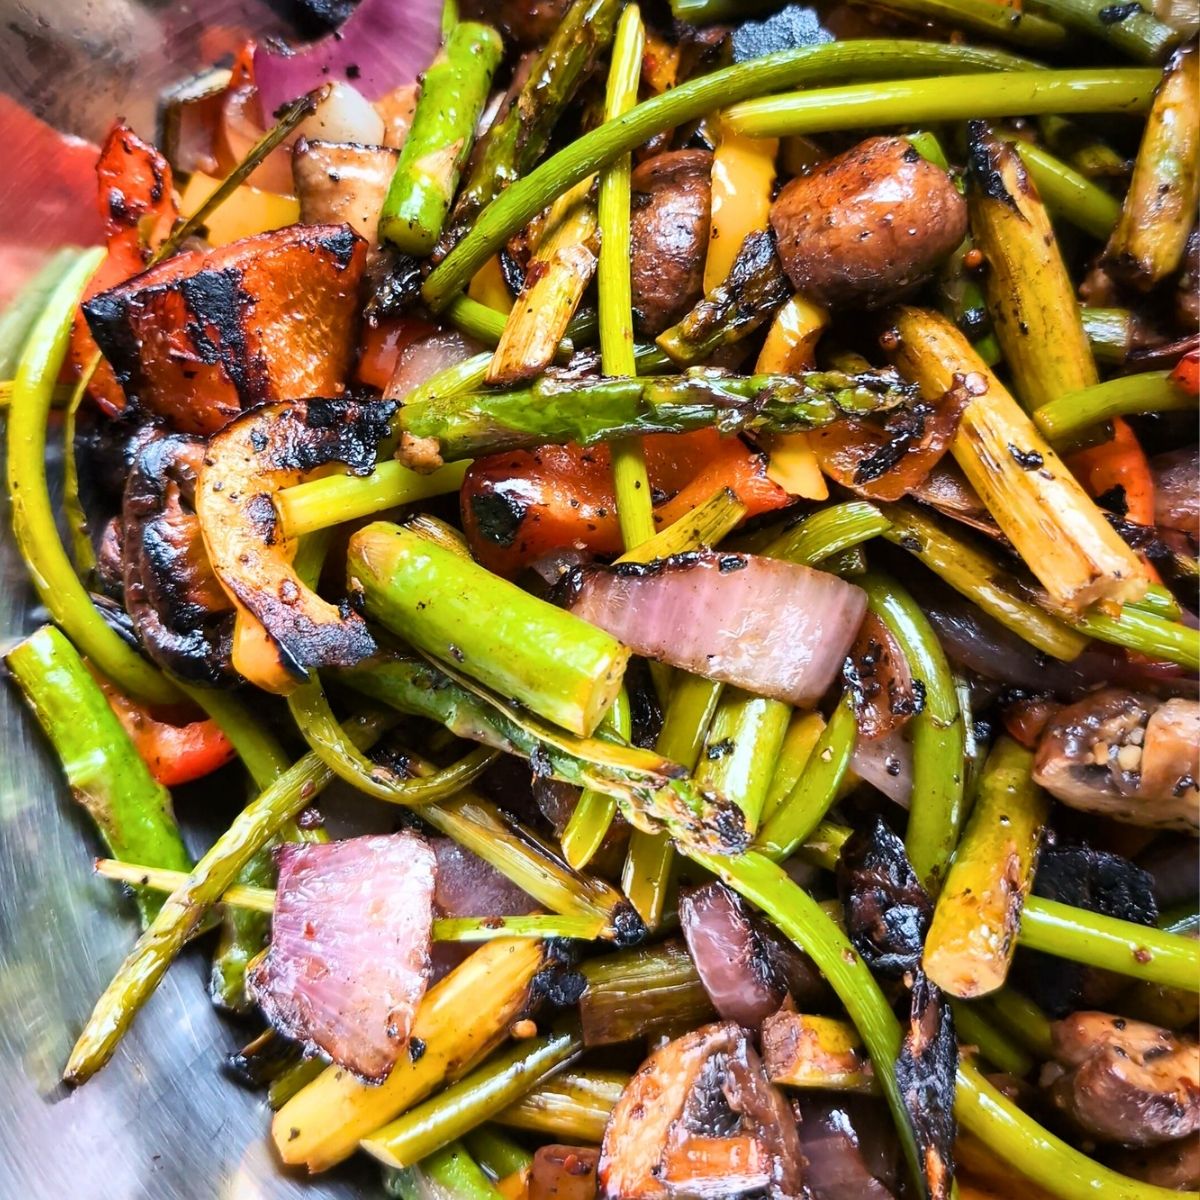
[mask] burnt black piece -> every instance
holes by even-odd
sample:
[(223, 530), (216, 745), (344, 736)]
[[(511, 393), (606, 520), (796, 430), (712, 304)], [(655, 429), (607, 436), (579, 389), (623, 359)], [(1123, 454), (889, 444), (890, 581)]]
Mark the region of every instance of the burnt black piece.
[[(1153, 925), (1159, 915), (1152, 875), (1121, 856), (1081, 846), (1047, 847), (1041, 854), (1032, 889), (1033, 894), (1104, 915), (1148, 926)], [(1019, 949), (1013, 962), (1014, 977), (1033, 1000), (1053, 1017), (1060, 1018), (1077, 1009), (1083, 1001), (1085, 988), (1094, 969), (1034, 951)]]
[(331, 32), (340, 27), (356, 8), (360, 0), (285, 0), (278, 5), (295, 23), (299, 31), (309, 37), (317, 37)]
[(792, 4), (763, 20), (745, 22), (735, 30), (732, 36), (733, 62), (744, 62), (780, 51), (816, 46), (833, 40), (833, 35), (822, 25), (814, 7)]
[(909, 1023), (895, 1066), (895, 1077), (901, 1092), (914, 1136), (930, 1200), (943, 1200), (950, 1195), (954, 1172), (953, 1144), (956, 1136), (956, 1122), (954, 1116), (955, 1079), (958, 1062), (958, 1050), (951, 1010), (939, 988), (919, 973), (913, 985)]
[(899, 978), (918, 969), (933, 907), (910, 864), (901, 840), (877, 815), (869, 827), (854, 832), (844, 845), (837, 866), (838, 893), (845, 911), (847, 933), (872, 972), (886, 978)]
[(403, 254), (385, 245), (369, 255), (364, 289), (370, 298), (364, 311), (365, 318), (373, 325), (382, 319), (401, 315), (419, 299), (423, 276), (420, 260)]
[(911, 446), (921, 441), (925, 435), (925, 420), (936, 412), (931, 405), (921, 402), (890, 414), (883, 428), (888, 440), (856, 466), (853, 482), (858, 486), (875, 481), (898, 464)]

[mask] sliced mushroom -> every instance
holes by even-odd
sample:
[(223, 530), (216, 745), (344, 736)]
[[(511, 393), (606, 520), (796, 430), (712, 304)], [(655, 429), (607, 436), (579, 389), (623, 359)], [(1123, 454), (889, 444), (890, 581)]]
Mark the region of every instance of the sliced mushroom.
[(527, 1200), (594, 1200), (596, 1193), (596, 1178), (599, 1154), (594, 1148), (564, 1145), (541, 1146), (535, 1153), (529, 1174)]
[(302, 222), (306, 224), (347, 224), (373, 248), (377, 246), (379, 214), (394, 172), (399, 151), (389, 147), (305, 139), (298, 140), (293, 150), (292, 167)]
[(235, 610), (213, 571), (194, 509), (196, 481), (204, 459), (205, 443), (198, 439), (175, 435), (146, 440), (137, 452), (125, 488), (122, 511), (121, 555), (124, 602), (144, 648), (155, 662), (187, 681), (212, 684), (232, 682), (231, 647)]
[(1042, 1082), (1054, 1104), (1085, 1133), (1099, 1140), (1144, 1147), (1156, 1145), (1195, 1134), (1200, 1128), (1200, 1049), (1195, 1040), (1176, 1035), (1160, 1027), (1104, 1013), (1087, 1011), (1075, 1013), (1052, 1026), (1054, 1060), (1043, 1071)]
[(198, 481), (196, 507), (209, 557), (219, 581), (238, 609), (233, 652), (235, 666), (243, 676), (265, 690), (285, 693), (307, 679), (310, 667), (351, 666), (374, 652), (375, 644), (360, 615), (325, 601), (301, 581), (292, 565), (297, 543), (282, 530), (272, 498), (279, 489), (298, 483), (311, 470), (335, 462), (360, 475), (370, 474), (395, 405), (389, 401), (313, 400), (266, 405), (239, 418), (211, 440)]
[(783, 1096), (770, 1084), (746, 1032), (730, 1022), (703, 1027), (661, 1047), (644, 1064), (625, 1089), (612, 1112), (603, 1140), (599, 1171), (601, 1195), (606, 1200), (665, 1200), (687, 1196), (708, 1200), (735, 1200), (750, 1196), (782, 1200), (801, 1200), (803, 1191), (799, 1140), (794, 1119)]
[(1200, 825), (1200, 702), (1176, 698), (1165, 701), (1123, 689), (1106, 688), (1060, 711), (1045, 729), (1035, 761), (1035, 780), (1066, 805), (1132, 824), (1196, 832)]
[(1113, 1160), (1112, 1165), (1120, 1173), (1159, 1187), (1181, 1191), (1194, 1191), (1200, 1188), (1200, 1138), (1190, 1137), (1160, 1146), (1141, 1150), (1125, 1150)]

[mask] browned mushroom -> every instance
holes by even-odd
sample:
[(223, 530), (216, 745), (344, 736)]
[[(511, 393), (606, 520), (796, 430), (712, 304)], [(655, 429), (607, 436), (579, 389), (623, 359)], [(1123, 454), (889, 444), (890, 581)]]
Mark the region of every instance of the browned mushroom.
[(777, 238), (779, 255), (795, 288), (816, 301), (834, 305), (857, 303), (876, 308), (928, 277), (942, 259), (959, 245), (967, 229), (966, 205), (945, 171), (923, 159), (906, 138), (872, 137), (787, 184), (772, 205), (771, 222)]
[(1160, 1146), (1139, 1150), (1125, 1150), (1113, 1159), (1112, 1166), (1121, 1173), (1159, 1187), (1181, 1191), (1197, 1189), (1200, 1185), (1200, 1138), (1189, 1137)]
[(1197, 490), (1197, 479), (1200, 475), (1200, 446), (1192, 445), (1155, 456), (1151, 461), (1151, 468), (1154, 476), (1155, 522), (1158, 526), (1183, 532), (1200, 540), (1200, 495)]
[(377, 247), (379, 214), (395, 168), (398, 151), (389, 147), (311, 140), (300, 138), (293, 149), (292, 167), (302, 222), (309, 224), (347, 224), (372, 247)]
[(1035, 780), (1066, 805), (1136, 825), (1195, 831), (1200, 827), (1200, 702), (1176, 698), (1164, 701), (1125, 689), (1105, 688), (1060, 711), (1046, 726), (1035, 760)]
[(1052, 1024), (1054, 1062), (1044, 1067), (1042, 1082), (1054, 1104), (1085, 1133), (1099, 1140), (1147, 1147), (1190, 1136), (1200, 1130), (1200, 1048), (1195, 1041), (1153, 1025), (1100, 1012), (1083, 1011)]
[(535, 1153), (530, 1169), (528, 1181), (527, 1200), (594, 1200), (596, 1195), (599, 1152), (593, 1148), (563, 1145), (541, 1146)]
[(613, 1110), (605, 1132), (599, 1166), (601, 1196), (608, 1200), (654, 1200), (690, 1196), (711, 1200), (732, 1200), (752, 1196), (783, 1200), (800, 1200), (803, 1194), (799, 1140), (794, 1119), (783, 1096), (768, 1082), (762, 1064), (745, 1031), (732, 1023), (718, 1023), (698, 1029), (656, 1050), (631, 1080)]
[(205, 443), (199, 439), (177, 435), (145, 440), (136, 454), (125, 488), (121, 527), (121, 559), (124, 603), (146, 651), (156, 663), (186, 680), (212, 684), (232, 681), (231, 642), (234, 620), (233, 606), (212, 569), (194, 509), (196, 480), (204, 457)]
[(709, 234), (712, 154), (703, 150), (683, 150), (660, 154), (640, 164), (632, 175), (633, 209), (631, 221), (633, 306), (640, 332), (650, 337), (659, 334), (685, 315), (703, 295), (703, 273)]

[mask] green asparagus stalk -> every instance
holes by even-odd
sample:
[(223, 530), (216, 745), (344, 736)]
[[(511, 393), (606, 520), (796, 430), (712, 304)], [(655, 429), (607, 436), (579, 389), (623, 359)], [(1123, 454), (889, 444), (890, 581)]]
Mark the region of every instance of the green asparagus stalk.
[(1026, 1078), (1035, 1066), (1033, 1057), (1007, 1035), (990, 1022), (977, 1005), (952, 999), (950, 1003), (953, 1013), (956, 1033), (961, 1046), (973, 1046), (981, 1057), (997, 1069), (1018, 1079)]
[(694, 775), (698, 785), (722, 795), (741, 809), (751, 834), (757, 829), (792, 715), (791, 705), (734, 689), (725, 689), (709, 726), (704, 748)]
[[(620, 687), (629, 652), (607, 633), (495, 576), (399, 526), (377, 522), (355, 533), (349, 545), (347, 568), (350, 586), (361, 592), (367, 612), (405, 640), (442, 661), (459, 664), (472, 677), (577, 735), (589, 736), (612, 703)], [(485, 627), (476, 620), (481, 612), (490, 613)]]
[(1161, 61), (1169, 50), (1182, 36), (1139, 4), (1136, 8), (1112, 4), (1107, 0), (1030, 0), (1028, 8), (1071, 29), (1108, 42), (1136, 60), (1151, 63)]
[(278, 1155), (286, 1165), (305, 1165), (311, 1174), (326, 1170), (352, 1154), (362, 1140), (418, 1103), (450, 1079), (460, 1078), (506, 1037), (509, 1027), (528, 1006), (531, 981), (544, 963), (543, 947), (536, 941), (503, 939), (486, 943), (426, 993), (414, 1017), (409, 1044), (423, 1046), (421, 1055), (403, 1054), (383, 1084), (365, 1084), (345, 1070), (331, 1066), (282, 1106), (273, 1118), (271, 1134)]
[(458, 1200), (503, 1200), (502, 1193), (492, 1183), (462, 1143), (454, 1141), (428, 1155), (419, 1165), (399, 1170), (384, 1167), (384, 1187), (387, 1194), (397, 1200), (418, 1200), (430, 1194), (451, 1196)]
[[(485, 345), (495, 347), (502, 337), (506, 323), (506, 315), (479, 302), (464, 294), (460, 294), (444, 309), (443, 316), (461, 332)], [(579, 345), (585, 345), (594, 340), (597, 330), (597, 314), (589, 309), (576, 313), (567, 325), (566, 334), (558, 346), (556, 356), (559, 362), (568, 362)]]
[(871, 573), (857, 581), (867, 592), (870, 609), (884, 622), (902, 650), (914, 681), (922, 681), (925, 702), (911, 720), (912, 766), (912, 795), (905, 845), (910, 862), (926, 889), (936, 892), (945, 876), (946, 867), (955, 848), (964, 816), (964, 792), (965, 726), (953, 678), (945, 654), (927, 618), (910, 595), (893, 580)]
[(602, 1140), (610, 1114), (630, 1078), (627, 1073), (613, 1070), (574, 1070), (568, 1069), (546, 1080), (497, 1115), (496, 1120), (506, 1126), (549, 1137), (566, 1144), (599, 1144)]
[(914, 505), (902, 504), (880, 505), (880, 511), (892, 523), (883, 536), (910, 553), (957, 591), (978, 606), (991, 617), (1043, 652), (1065, 661), (1073, 660), (1086, 647), (1086, 640), (1064, 623), (1004, 584), (1005, 568), (995, 555), (967, 542), (930, 514)]
[(1082, 384), (1079, 388), (1060, 392), (1039, 407), (1034, 415), (1037, 426), (1054, 445), (1069, 445), (1090, 429), (1118, 416), (1174, 411), (1188, 411), (1196, 408), (1198, 400), (1171, 382), (1168, 371), (1153, 371), (1117, 377), (1102, 383)]
[(30, 331), (19, 364), (8, 415), (7, 478), (16, 540), (36, 591), (55, 622), (79, 650), (107, 678), (126, 693), (154, 704), (178, 701), (179, 692), (116, 633), (103, 619), (77, 576), (58, 534), (46, 476), (47, 421), (55, 386), (65, 357), (72, 324), (83, 289), (105, 255), (97, 249), (83, 253), (61, 278)]
[(1038, 118), (1038, 128), (1047, 145), (1058, 157), (1089, 180), (1124, 180), (1129, 174), (1129, 161), (1090, 129), (1067, 117), (1045, 114)]
[[(690, 772), (695, 771), (704, 737), (722, 689), (722, 684), (697, 676), (683, 675), (673, 687), (655, 749)], [(674, 851), (666, 832), (635, 829), (630, 841), (622, 873), (622, 889), (648, 928), (655, 931), (662, 922), (670, 880)]]
[(510, 186), (481, 212), (482, 205), (497, 194), (494, 188), (484, 197), (469, 194), (469, 232), (424, 283), (423, 298), (434, 311), (442, 311), (467, 285), (476, 272), (518, 231), (566, 190), (664, 130), (683, 125), (723, 106), (781, 90), (830, 80), (902, 72), (913, 74), (959, 71), (1007, 70), (1035, 65), (1012, 55), (987, 49), (931, 42), (867, 39), (851, 42), (835, 42), (778, 53), (703, 75), (639, 104), (621, 117), (589, 131)]
[(772, 774), (762, 813), (763, 823), (769, 821), (780, 805), (796, 786), (808, 763), (825, 727), (825, 722), (820, 713), (797, 711), (793, 714)]
[(1022, 160), (1013, 146), (997, 137), (983, 121), (971, 121), (968, 126), (970, 144), (969, 207), (972, 232), (987, 264), (985, 292), (994, 330), (1013, 378), (1016, 395), (1031, 412), (1062, 395), (1095, 384), (1099, 378), (1081, 322), (1075, 290), (1060, 252), (1048, 214)]
[[(72, 645), (58, 630), (46, 625), (13, 649), (5, 656), (9, 670), (62, 763), (72, 795), (93, 821), (105, 845), (118, 859), (185, 871), (192, 865), (173, 817), (170, 793), (154, 779), (109, 704), (107, 698)], [(136, 897), (144, 928), (157, 916), (162, 898), (138, 887)]]
[[(598, 275), (601, 363), (605, 376), (629, 376), (635, 374), (631, 278), (631, 154), (622, 154), (600, 174), (598, 213), (601, 236)], [(630, 550), (655, 534), (650, 489), (641, 441), (633, 439), (611, 447), (617, 513), (626, 550)], [(645, 34), (639, 8), (635, 3), (626, 7), (617, 28), (605, 98), (604, 120), (616, 120), (636, 105), (641, 73)]]
[(674, 940), (586, 961), (581, 970), (588, 983), (579, 1003), (585, 1045), (592, 1047), (636, 1040), (658, 1029), (699, 1024), (711, 1017), (712, 1005), (685, 945)]
[(1120, 215), (1120, 204), (1116, 199), (1085, 176), (1035, 143), (1018, 140), (1013, 144), (1038, 192), (1053, 215), (1070, 222), (1097, 240), (1107, 241)]
[(470, 1152), (484, 1170), (497, 1179), (502, 1179), (528, 1167), (532, 1161), (532, 1155), (521, 1145), (491, 1124), (485, 1124), (469, 1133), (464, 1140)]
[(583, 1039), (577, 1023), (564, 1023), (549, 1033), (515, 1043), (454, 1084), (362, 1140), (361, 1147), (370, 1154), (390, 1167), (410, 1166), (498, 1114), (550, 1074), (583, 1052)]
[(866, 501), (852, 500), (828, 506), (808, 515), (804, 520), (771, 541), (762, 551), (765, 555), (811, 566), (815, 566), (843, 551), (859, 545), (887, 531), (889, 523), (874, 504)]
[(817, 89), (735, 104), (725, 112), (725, 120), (740, 134), (756, 137), (785, 137), (891, 125), (1058, 113), (1143, 113), (1149, 108), (1158, 76), (1155, 71), (1138, 67), (1056, 71), (1052, 76), (1036, 70), (851, 85)]
[(83, 253), (78, 247), (66, 246), (54, 252), (32, 278), (26, 282), (0, 315), (0, 379), (11, 380), (15, 374), (26, 339), (58, 284)]
[(706, 360), (719, 349), (736, 344), (760, 329), (792, 295), (792, 289), (776, 253), (774, 238), (768, 231), (756, 231), (748, 235), (739, 250), (728, 277), (710, 291), (676, 324), (659, 335), (655, 342), (679, 366), (689, 366)]
[(1023, 905), (1032, 884), (1037, 851), (1049, 810), (1049, 800), (1032, 781), (1032, 754), (1007, 737), (997, 740), (987, 761), (972, 814), (939, 897), (925, 945), (923, 963), (926, 974), (948, 994), (967, 1000), (995, 991), (1003, 985), (1014, 954)]
[[(138, 1011), (157, 986), (173, 960), (213, 904), (234, 883), (241, 870), (286, 822), (296, 816), (333, 777), (316, 756), (309, 754), (296, 763), (237, 816), (229, 828), (191, 870), (184, 885), (170, 895), (125, 960), (96, 1005), (71, 1054), (63, 1076), (68, 1083), (82, 1084), (107, 1062)], [(387, 723), (380, 718), (356, 720), (348, 732), (363, 745), (370, 744)], [(457, 781), (453, 767), (442, 775), (419, 783), (419, 794), (442, 794)]]
[(888, 0), (887, 8), (947, 25), (955, 29), (967, 29), (986, 36), (1025, 47), (1047, 50), (1063, 46), (1067, 34), (1060, 23), (1025, 10), (1019, 0), (897, 0)]
[(685, 432), (714, 425), (723, 432), (787, 432), (817, 428), (847, 415), (864, 415), (896, 407), (908, 397), (909, 390), (884, 374), (846, 375), (840, 372), (804, 372), (794, 376), (736, 376), (697, 369), (685, 376), (628, 379), (542, 379), (526, 390), (478, 393), (411, 401), (398, 413), (397, 423), (409, 447), (424, 462), (435, 456), (444, 461), (554, 443), (574, 442), (585, 445), (654, 433)]
[(1033, 1002), (1020, 993), (1006, 986), (980, 1002), (979, 1006), (992, 1021), (1016, 1040), (1037, 1059), (1045, 1061), (1052, 1057), (1053, 1043), (1050, 1020)]
[(1130, 285), (1146, 292), (1180, 267), (1189, 233), (1194, 225), (1200, 189), (1200, 56), (1193, 45), (1176, 53), (1167, 65), (1147, 122), (1120, 218), (1105, 251), (1104, 264), (1110, 273)]
[(1115, 308), (1084, 307), (1081, 311), (1081, 319), (1096, 361), (1107, 364), (1122, 365), (1127, 362), (1132, 351), (1147, 343), (1148, 335), (1140, 318), (1129, 309)]
[[(462, 187), (437, 252), (445, 257), (476, 224), (481, 214), (507, 188), (530, 172), (544, 151), (556, 123), (596, 61), (610, 45), (622, 6), (617, 0), (573, 0), (539, 55), (518, 95), (482, 137), (469, 174)], [(526, 217), (524, 224), (556, 197), (552, 196)], [(444, 296), (448, 301), (459, 287)], [(578, 182), (578, 178), (565, 186), (560, 192)]]
[(407, 254), (422, 258), (432, 252), (440, 237), (462, 170), (473, 145), (475, 129), (488, 96), (491, 80), (504, 51), (501, 39), (492, 27), (470, 21), (456, 25), (434, 61), (422, 76), (418, 102), (380, 215), (379, 236)]
[(1071, 621), (1078, 632), (1102, 641), (1127, 648), (1154, 659), (1175, 663), (1192, 672), (1200, 671), (1200, 631), (1142, 608), (1126, 604), (1117, 617), (1093, 610)]
[(802, 1090), (816, 1089), (843, 1092), (876, 1092), (878, 1088), (872, 1069), (854, 1027), (847, 1022), (830, 1017), (805, 1015), (784, 1009), (770, 1016), (764, 1024), (762, 1036), (764, 1065), (771, 1080), (775, 1084)]
[[(582, 870), (597, 852), (609, 830), (617, 809), (616, 798), (606, 793), (589, 788), (582, 791), (561, 837), (561, 846), (564, 858), (573, 869)], [(609, 729), (627, 743), (631, 735), (631, 714), (627, 692), (623, 688), (597, 731), (602, 735)]]
[(760, 833), (756, 845), (762, 854), (774, 861), (782, 861), (788, 857), (815, 832), (835, 800), (848, 770), (857, 735), (857, 726), (851, 697), (847, 691), (843, 696), (818, 740), (797, 783), (789, 795), (780, 802)]

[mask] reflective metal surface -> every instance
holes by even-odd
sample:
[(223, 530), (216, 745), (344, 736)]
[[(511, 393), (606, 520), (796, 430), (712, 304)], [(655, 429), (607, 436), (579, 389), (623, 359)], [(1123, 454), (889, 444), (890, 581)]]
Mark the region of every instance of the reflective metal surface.
[[(207, 1000), (205, 947), (191, 951), (174, 967), (108, 1068), (77, 1093), (66, 1092), (57, 1078), (80, 1025), (138, 931), (131, 908), (111, 885), (92, 876), (89, 863), (99, 847), (70, 800), (56, 763), (7, 681), (0, 685), (0, 1200), (242, 1200), (379, 1196), (379, 1174), (365, 1162), (315, 1182), (282, 1176), (265, 1138), (269, 1113), (259, 1097), (242, 1090), (221, 1073), (222, 1057), (245, 1040), (245, 1032), (219, 1018)], [(193, 5), (172, 0), (0, 0), (0, 88), (64, 130), (95, 140), (118, 112), (152, 136), (155, 96), (163, 84), (186, 74), (248, 32), (286, 28), (265, 0), (211, 0)], [(13, 180), (40, 170), (7, 145), (0, 177), (0, 292), (8, 292), (32, 251), (55, 241), (55, 229), (35, 228), (12, 215)], [(7, 644), (42, 620), (13, 546), (7, 497), (0, 504), (0, 640)], [(182, 797), (179, 811), (198, 847), (231, 815), (214, 809), (212, 795)]]

